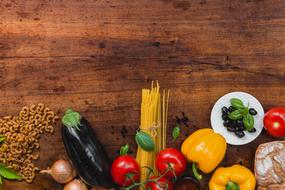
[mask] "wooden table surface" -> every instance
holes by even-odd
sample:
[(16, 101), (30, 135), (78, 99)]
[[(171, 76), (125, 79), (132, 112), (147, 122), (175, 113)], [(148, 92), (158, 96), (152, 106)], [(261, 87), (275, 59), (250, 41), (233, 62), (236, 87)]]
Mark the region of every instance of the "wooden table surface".
[[(93, 125), (95, 130), (111, 158), (115, 157), (120, 146), (130, 142), (132, 151), (135, 151), (134, 135), (139, 123), (141, 88), (149, 86), (151, 80), (159, 80), (163, 88), (171, 89), (169, 112), (169, 129), (173, 126), (176, 116), (183, 111), (190, 117), (190, 128), (183, 128), (183, 133), (176, 143), (169, 141), (168, 146), (179, 147), (182, 140), (190, 133), (200, 128), (211, 127), (209, 118), (212, 106), (219, 97), (231, 91), (245, 91), (257, 97), (266, 109), (275, 106), (284, 105), (285, 91), (285, 2), (281, 0), (262, 1), (258, 0), (137, 0), (32, 0), (27, 1), (15, 0), (1, 0), (0, 5), (0, 116), (17, 114), (22, 106), (43, 102), (61, 116), (67, 107), (72, 107), (83, 114)], [(54, 134), (41, 137), (40, 161), (36, 162), (42, 170), (59, 158), (66, 157), (60, 135), (60, 123), (58, 123)], [(228, 146), (227, 154), (221, 165), (229, 165), (241, 162), (252, 169), (255, 150), (259, 144), (273, 140), (264, 132), (256, 141), (243, 146)], [(39, 175), (32, 184), (5, 181), (2, 190), (61, 190), (62, 186), (53, 182), (49, 176)], [(119, 131), (125, 125), (128, 131), (127, 138), (122, 138)], [(203, 181), (204, 189), (207, 189), (208, 176)]]

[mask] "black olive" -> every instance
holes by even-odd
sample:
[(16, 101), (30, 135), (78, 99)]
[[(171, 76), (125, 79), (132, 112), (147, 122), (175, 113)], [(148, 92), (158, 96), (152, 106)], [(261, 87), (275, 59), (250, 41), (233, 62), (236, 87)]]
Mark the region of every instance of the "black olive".
[(225, 120), (223, 123), (224, 126), (226, 127), (231, 126), (231, 121), (229, 120)]
[(243, 131), (244, 129), (244, 127), (240, 126), (239, 126), (235, 128), (237, 132), (238, 131)]
[(224, 121), (229, 119), (227, 115), (228, 114), (224, 114), (223, 113), (222, 118)]
[(236, 109), (232, 106), (230, 106), (228, 109), (229, 112), (232, 112)]
[(223, 106), (221, 110), (222, 110), (222, 114), (227, 114), (228, 112), (228, 111), (227, 107)]
[(243, 121), (241, 120), (237, 120), (237, 125), (241, 127), (244, 126)]
[(257, 115), (257, 111), (253, 108), (250, 108), (249, 111), (250, 114), (253, 115)]
[(247, 131), (251, 133), (257, 132), (256, 131), (256, 129), (254, 128), (251, 129)]
[(226, 128), (228, 129), (227, 130), (230, 132), (235, 132), (235, 128), (231, 126), (230, 126)]
[(235, 131), (235, 135), (240, 138), (244, 137), (245, 135), (246, 134), (242, 131)]
[(234, 121), (231, 121), (232, 126), (235, 127), (235, 128), (239, 126), (236, 120), (232, 120)]
[(236, 126), (236, 122), (234, 120), (230, 120), (230, 124), (233, 128), (234, 127)]

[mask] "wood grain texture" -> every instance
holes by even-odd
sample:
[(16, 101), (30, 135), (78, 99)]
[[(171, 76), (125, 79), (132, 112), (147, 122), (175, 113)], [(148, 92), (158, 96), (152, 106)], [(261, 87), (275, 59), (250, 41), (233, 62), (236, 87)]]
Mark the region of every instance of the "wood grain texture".
[[(255, 0), (138, 0), (32, 0), (28, 1), (12, 0), (1, 0), (0, 5), (0, 115), (17, 114), (22, 106), (43, 102), (60, 115), (70, 106), (79, 111), (92, 123), (96, 132), (112, 158), (116, 157), (118, 148), (127, 142), (131, 144), (131, 149), (135, 151), (134, 135), (139, 123), (140, 98), (141, 88), (150, 86), (150, 80), (159, 80), (163, 88), (169, 88), (171, 92), (169, 116), (169, 129), (174, 124), (175, 116), (184, 111), (190, 117), (190, 128), (185, 128), (177, 143), (168, 142), (169, 146), (179, 147), (182, 140), (189, 134), (199, 128), (210, 127), (210, 110), (217, 99), (226, 93), (233, 91), (245, 91), (257, 97), (262, 103), (265, 109), (279, 105), (284, 105), (285, 90), (284, 86), (285, 78), (285, 2), (280, 0), (265, 1)], [(259, 144), (273, 140), (264, 131), (259, 138), (250, 144), (242, 146), (228, 146), (227, 154), (222, 164), (226, 166), (241, 162), (252, 169), (255, 150)], [(60, 125), (58, 122), (54, 136), (47, 135), (41, 139), (41, 145), (39, 166), (43, 170), (58, 158), (66, 157), (60, 135)], [(3, 190), (61, 190), (62, 186), (54, 183), (49, 176), (38, 175), (33, 184), (5, 181)], [(120, 132), (121, 126), (126, 126), (128, 130), (127, 138), (122, 138)], [(209, 175), (201, 182), (206, 190)]]

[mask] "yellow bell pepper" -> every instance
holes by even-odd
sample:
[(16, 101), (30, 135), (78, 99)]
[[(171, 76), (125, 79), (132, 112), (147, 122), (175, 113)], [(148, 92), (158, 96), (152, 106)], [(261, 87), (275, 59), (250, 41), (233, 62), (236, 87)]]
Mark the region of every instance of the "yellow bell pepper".
[(232, 165), (234, 166), (223, 168), (225, 167), (221, 167), (216, 170), (212, 176), (209, 183), (209, 189), (212, 190), (254, 190), (255, 188), (256, 183), (254, 175), (249, 169), (243, 166), (239, 165)]
[(197, 173), (196, 164), (198, 164), (198, 168), (205, 173), (209, 173), (213, 171), (223, 159), (225, 154), (227, 145), (226, 146), (226, 141), (223, 136), (219, 134), (214, 132), (211, 128), (205, 128), (196, 131), (187, 138), (182, 144), (181, 151), (186, 158), (190, 161), (194, 163), (192, 167), (194, 174), (197, 179), (203, 178)]

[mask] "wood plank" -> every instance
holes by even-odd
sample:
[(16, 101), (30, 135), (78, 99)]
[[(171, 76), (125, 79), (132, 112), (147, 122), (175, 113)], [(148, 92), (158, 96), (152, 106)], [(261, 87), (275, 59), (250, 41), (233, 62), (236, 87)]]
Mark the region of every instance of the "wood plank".
[[(64, 2), (53, 1), (49, 2), (30, 1), (29, 3), (19, 1), (15, 4), (1, 2), (1, 28), (4, 40), (1, 45), (3, 57), (20, 56), (67, 56), (118, 54), (125, 55), (126, 51), (133, 49), (141, 53), (136, 56), (151, 56), (152, 44), (158, 41), (163, 45), (172, 46), (171, 50), (176, 54), (199, 55), (230, 55), (279, 54), (284, 51), (284, 41), (282, 37), (284, 33), (284, 17), (281, 12), (285, 2), (275, 1), (277, 3), (259, 2), (244, 3), (240, 1), (233, 3), (226, 3), (222, 1), (209, 2), (201, 5), (199, 1), (195, 1), (185, 10), (174, 6), (175, 2), (149, 1), (144, 0), (139, 2), (130, 1), (114, 1), (107, 3), (103, 1), (71, 2), (66, 6)], [(120, 40), (128, 41), (122, 44)], [(269, 13), (273, 13), (269, 18)]]
[[(171, 94), (169, 115), (169, 129), (173, 127), (176, 115), (184, 111), (190, 117), (190, 128), (183, 128), (183, 133), (176, 142), (168, 141), (169, 146), (178, 147), (188, 135), (199, 128), (210, 127), (209, 117), (212, 106), (219, 97), (231, 91), (245, 91), (257, 97), (262, 103), (265, 109), (284, 104), (285, 58), (285, 2), (280, 0), (265, 1), (249, 0), (226, 1), (222, 0), (115, 0), (111, 1), (99, 0), (49, 0), (32, 1), (4, 0), (0, 2), (0, 116), (17, 114), (22, 106), (43, 102), (61, 116), (66, 108), (71, 107), (81, 112), (91, 123), (111, 158), (116, 158), (119, 147), (126, 143), (130, 143), (132, 152), (136, 149), (134, 139), (135, 131), (139, 124), (140, 98), (141, 88), (148, 87), (151, 80), (159, 80), (163, 88), (170, 88)], [(60, 135), (60, 123), (57, 123), (54, 136), (47, 135), (41, 139), (41, 158), (38, 164), (42, 170), (59, 158), (66, 157)], [(241, 162), (252, 169), (254, 152), (258, 144), (273, 140), (264, 132), (256, 141), (244, 146), (228, 146), (227, 154), (222, 164), (225, 166)], [(44, 190), (48, 189), (59, 190), (63, 187), (55, 183), (48, 176), (38, 175), (33, 184), (5, 181), (3, 189)], [(128, 133), (125, 138), (120, 137), (121, 126), (126, 126)], [(202, 183), (206, 190), (209, 174)]]
[[(234, 69), (218, 62), (221, 58), (206, 58), (207, 62), (194, 60), (185, 62), (177, 60), (175, 64), (159, 59), (145, 61), (138, 59), (136, 65), (126, 64), (132, 62), (133, 58), (126, 59), (123, 63), (117, 63), (113, 57), (101, 59), (100, 64), (93, 57), (81, 58), (25, 58), (19, 59), (15, 58), (5, 59), (0, 62), (3, 73), (2, 77), (1, 94), (0, 104), (2, 108), (0, 115), (11, 114), (16, 114), (22, 106), (42, 102), (48, 105), (61, 115), (67, 107), (73, 107), (87, 117), (94, 126), (96, 132), (102, 141), (111, 157), (115, 157), (120, 146), (129, 142), (133, 151), (135, 150), (134, 135), (139, 122), (140, 89), (149, 85), (151, 80), (161, 80), (161, 86), (171, 90), (170, 111), (170, 129), (174, 124), (174, 116), (179, 114), (183, 111), (190, 115), (191, 127), (185, 130), (177, 143), (169, 142), (169, 146), (179, 147), (184, 138), (198, 128), (210, 127), (209, 114), (214, 102), (225, 93), (232, 91), (246, 91), (254, 95), (264, 103), (265, 108), (274, 104), (283, 104), (280, 96), (284, 96), (285, 90), (279, 87), (285, 82), (282, 76), (268, 76), (264, 74), (264, 69), (253, 65), (253, 72), (247, 68)], [(241, 161), (245, 162), (251, 167), (253, 162), (247, 163), (259, 143), (270, 139), (264, 134), (259, 140), (244, 147), (230, 147), (228, 156), (224, 159), (224, 165)], [(46, 167), (64, 153), (59, 133), (60, 125), (57, 125), (57, 132), (54, 137), (45, 137), (43, 143), (49, 144), (54, 141), (61, 146), (52, 147), (52, 152), (43, 156), (40, 163), (42, 168)], [(126, 126), (129, 132), (126, 139), (122, 139), (119, 132), (122, 126)], [(247, 155), (231, 156), (243, 150), (251, 149), (251, 153)], [(51, 147), (47, 146), (40, 152), (51, 152)], [(40, 176), (39, 180), (49, 180)], [(33, 185), (26, 188), (35, 188)], [(276, 72), (278, 68), (271, 69)], [(170, 132), (167, 137), (171, 139)], [(262, 82), (259, 78), (263, 77)]]

